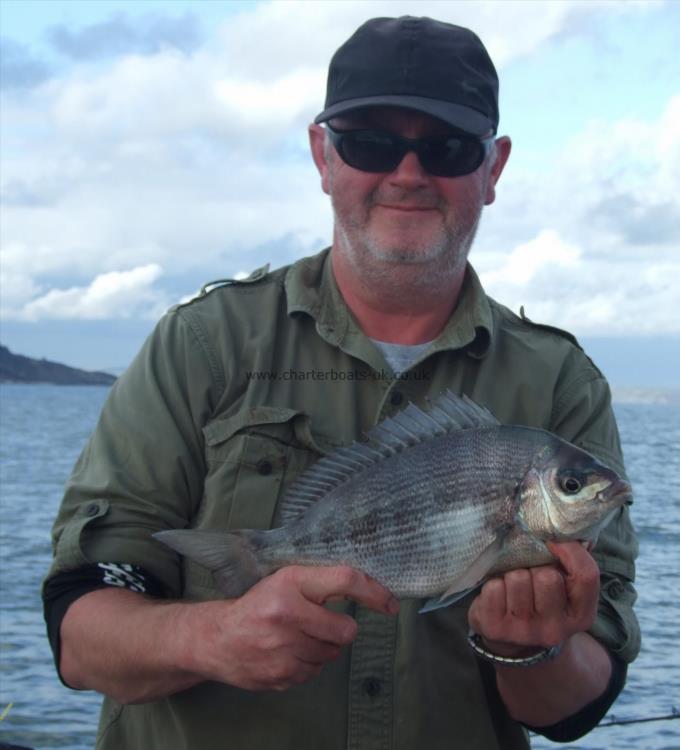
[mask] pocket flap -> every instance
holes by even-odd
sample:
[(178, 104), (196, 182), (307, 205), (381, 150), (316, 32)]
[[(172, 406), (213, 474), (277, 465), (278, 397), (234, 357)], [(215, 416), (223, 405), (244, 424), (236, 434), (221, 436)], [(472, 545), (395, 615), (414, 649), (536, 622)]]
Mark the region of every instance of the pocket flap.
[(203, 432), (207, 446), (214, 447), (228, 440), (241, 429), (252, 427), (287, 423), (302, 413), (301, 411), (282, 407), (251, 407), (225, 419), (219, 419), (209, 423), (203, 428)]

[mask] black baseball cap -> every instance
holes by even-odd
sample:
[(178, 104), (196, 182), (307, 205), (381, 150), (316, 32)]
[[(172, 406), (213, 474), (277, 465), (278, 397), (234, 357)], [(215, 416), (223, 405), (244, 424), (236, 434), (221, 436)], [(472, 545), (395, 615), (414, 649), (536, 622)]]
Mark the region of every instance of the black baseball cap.
[(499, 117), (498, 108), (498, 77), (494, 66), (481, 40), (469, 29), (423, 17), (404, 16), (399, 18), (375, 18), (364, 23), (334, 54), (329, 67), (325, 108), (315, 119), (316, 124), (361, 108), (380, 106), (396, 106), (416, 110), (438, 118), (459, 129), (480, 136), (497, 131)]

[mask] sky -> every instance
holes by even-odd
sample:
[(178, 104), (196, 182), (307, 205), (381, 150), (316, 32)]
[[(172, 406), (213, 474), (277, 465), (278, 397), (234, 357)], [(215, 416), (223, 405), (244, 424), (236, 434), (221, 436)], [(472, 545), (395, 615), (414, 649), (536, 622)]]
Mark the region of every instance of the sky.
[(334, 50), (367, 18), (382, 15), (426, 15), (473, 28), (483, 40), (498, 68), (501, 84), (499, 133), (512, 136), (513, 151), (492, 206), (486, 207), (471, 259), (489, 293), (516, 312), (522, 305), (531, 320), (572, 330), (616, 386), (680, 386), (680, 113), (679, 2), (592, 1), (320, 1), (224, 2), (217, 0), (0, 0), (0, 341), (18, 353), (52, 359), (93, 370), (126, 367), (160, 316), (171, 304), (190, 298), (207, 281), (244, 274), (266, 263), (279, 267), (331, 244), (332, 214), (308, 152), (306, 126), (323, 107), (327, 64)]

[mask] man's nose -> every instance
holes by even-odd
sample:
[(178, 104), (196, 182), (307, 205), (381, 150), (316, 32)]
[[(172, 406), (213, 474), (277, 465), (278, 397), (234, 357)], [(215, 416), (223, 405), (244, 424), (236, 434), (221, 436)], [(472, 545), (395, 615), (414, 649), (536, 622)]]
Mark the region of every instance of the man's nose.
[(413, 189), (420, 186), (428, 185), (429, 177), (423, 168), (415, 151), (409, 151), (393, 171), (388, 176), (389, 182)]

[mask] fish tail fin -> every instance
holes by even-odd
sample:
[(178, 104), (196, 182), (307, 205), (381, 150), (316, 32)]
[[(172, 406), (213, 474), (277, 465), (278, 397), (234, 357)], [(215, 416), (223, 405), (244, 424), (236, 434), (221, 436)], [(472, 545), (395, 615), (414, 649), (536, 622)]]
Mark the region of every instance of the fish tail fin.
[(153, 537), (185, 556), (210, 570), (217, 585), (227, 598), (238, 598), (265, 576), (272, 572), (272, 568), (264, 564), (258, 557), (258, 549), (262, 544), (256, 544), (264, 532), (252, 530), (239, 531), (230, 533), (192, 530), (169, 530), (154, 533)]

